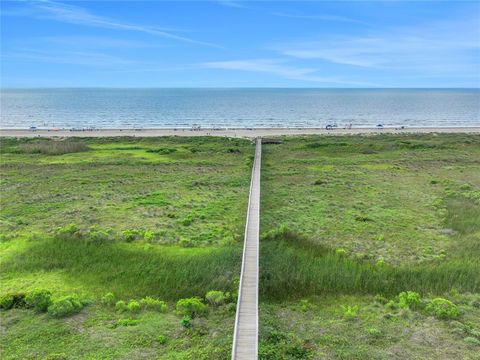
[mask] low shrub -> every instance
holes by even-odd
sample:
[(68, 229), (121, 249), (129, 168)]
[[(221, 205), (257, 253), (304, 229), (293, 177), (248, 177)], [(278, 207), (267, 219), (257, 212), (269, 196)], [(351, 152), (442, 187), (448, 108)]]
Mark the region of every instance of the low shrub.
[(144, 297), (140, 302), (143, 307), (144, 308), (148, 310), (152, 310), (164, 313), (168, 311), (168, 305), (163, 301), (150, 297)]
[(183, 238), (179, 241), (179, 245), (186, 248), (189, 248), (194, 246), (194, 242), (192, 240), (184, 238)]
[(118, 326), (135, 326), (139, 324), (139, 320), (131, 319), (119, 319), (116, 324)]
[(353, 306), (341, 306), (341, 307), (343, 310), (343, 315), (344, 319), (348, 320), (352, 320), (358, 317), (358, 314), (359, 306), (355, 305)]
[(383, 296), (379, 294), (377, 294), (374, 299), (374, 301), (378, 303), (383, 305), (387, 304), (388, 300), (388, 299)]
[(382, 334), (381, 331), (376, 328), (368, 328), (367, 331), (368, 335), (373, 338), (380, 338)]
[(475, 345), (480, 347), (480, 340), (474, 337), (466, 337), (465, 339), (464, 337), (464, 342), (470, 345), (474, 345), (475, 347)]
[(390, 310), (395, 310), (399, 308), (399, 304), (393, 300), (389, 300), (391, 301), (388, 301), (385, 305), (386, 308)]
[(226, 300), (226, 296), (224, 292), (220, 291), (213, 290), (208, 292), (207, 293), (205, 297), (208, 303), (214, 306), (218, 306), (224, 304)]
[(245, 160), (245, 164), (250, 167), (252, 166), (254, 161), (255, 157), (254, 155), (249, 155), (247, 156), (246, 156)]
[(386, 266), (386, 263), (384, 259), (378, 259), (375, 264), (376, 264), (376, 266), (381, 268), (382, 267)]
[(309, 301), (308, 299), (303, 299), (301, 300), (300, 301), (300, 310), (304, 312), (305, 312), (311, 309), (313, 306)]
[(292, 333), (283, 333), (277, 330), (273, 330), (259, 343), (259, 359), (312, 359), (312, 346), (311, 342), (302, 339)]
[(108, 292), (110, 293), (107, 293), (102, 297), (101, 302), (105, 305), (110, 306), (114, 306), (115, 304), (115, 296), (112, 292)]
[(192, 327), (191, 318), (190, 316), (186, 315), (182, 317), (181, 324), (184, 328), (188, 328), (187, 329)]
[(319, 185), (324, 185), (328, 183), (326, 180), (322, 179), (317, 179), (319, 180), (316, 180), (313, 184), (318, 186)]
[(112, 238), (111, 234), (107, 231), (103, 229), (100, 229), (96, 227), (91, 227), (88, 231), (86, 235), (86, 240), (92, 243), (99, 244), (112, 240)]
[(361, 215), (363, 214), (355, 216), (355, 220), (361, 222), (371, 222), (374, 220), (372, 219), (366, 215)]
[(78, 237), (80, 232), (79, 228), (74, 224), (67, 224), (67, 225), (57, 228), (56, 233), (57, 238), (63, 239), (67, 238)]
[(8, 310), (12, 308), (23, 308), (26, 306), (25, 299), (25, 294), (21, 293), (16, 293), (18, 294), (7, 294), (0, 296), (0, 309), (4, 310)]
[(188, 316), (193, 319), (197, 316), (205, 315), (209, 307), (202, 302), (200, 298), (196, 297), (191, 298), (179, 299), (176, 305), (176, 310), (178, 314)]
[(239, 149), (235, 148), (228, 148), (227, 150), (226, 148), (226, 153), (233, 154), (238, 154), (242, 152)]
[(127, 306), (125, 302), (126, 301), (120, 300), (115, 303), (115, 308), (116, 312), (121, 313), (127, 311)]
[(141, 307), (139, 303), (135, 300), (130, 300), (130, 301), (127, 306), (128, 311), (132, 312), (133, 313), (139, 313), (141, 311)]
[(405, 292), (401, 292), (398, 296), (398, 303), (400, 308), (408, 308), (413, 310), (417, 310), (421, 308), (423, 303), (422, 302), (421, 296), (417, 293), (412, 291), (409, 291)]
[(146, 150), (146, 152), (151, 153), (155, 153), (163, 155), (167, 155), (175, 152), (178, 150), (175, 148), (159, 148), (157, 149), (150, 149)]
[(188, 226), (192, 224), (194, 220), (194, 218), (190, 215), (182, 219), (178, 220), (179, 223), (184, 226)]
[(9, 294), (4, 295), (0, 296), (0, 309), (4, 310), (8, 310), (12, 308), (14, 304), (14, 296)]
[(261, 239), (264, 240), (280, 241), (283, 240), (285, 241), (294, 240), (297, 242), (299, 240), (303, 240), (302, 236), (296, 232), (290, 229), (286, 224), (281, 224), (277, 229), (273, 229), (262, 234)]
[(154, 240), (156, 235), (155, 234), (153, 231), (147, 230), (143, 232), (143, 239), (146, 241), (150, 242)]
[(459, 312), (457, 306), (449, 300), (442, 298), (434, 298), (426, 307), (426, 311), (430, 314), (440, 319), (451, 319), (455, 318), (459, 316)]
[(142, 233), (140, 231), (133, 229), (129, 229), (131, 230), (125, 230), (122, 232), (123, 236), (123, 239), (127, 242), (131, 242), (141, 238), (142, 237)]
[(51, 305), (47, 309), (49, 315), (57, 318), (66, 317), (78, 313), (83, 307), (82, 303), (78, 297), (69, 295), (58, 299), (53, 301)]
[(310, 142), (305, 145), (306, 148), (310, 148), (313, 149), (323, 147), (327, 147), (331, 144), (327, 143), (314, 142)]
[(159, 335), (157, 338), (157, 342), (162, 345), (166, 344), (167, 340), (166, 336), (162, 335)]
[(52, 303), (51, 292), (47, 290), (35, 290), (26, 295), (25, 300), (27, 307), (32, 308), (38, 312), (47, 312), (48, 308)]

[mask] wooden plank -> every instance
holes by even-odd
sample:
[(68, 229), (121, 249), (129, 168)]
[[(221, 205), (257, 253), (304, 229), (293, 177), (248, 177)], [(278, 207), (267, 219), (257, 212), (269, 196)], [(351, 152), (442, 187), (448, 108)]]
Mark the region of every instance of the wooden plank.
[(254, 161), (252, 168), (252, 173), (246, 223), (243, 256), (236, 316), (232, 350), (232, 360), (256, 360), (258, 357), (258, 290), (259, 268), (259, 237), (260, 189), (261, 151), (261, 139), (257, 139)]

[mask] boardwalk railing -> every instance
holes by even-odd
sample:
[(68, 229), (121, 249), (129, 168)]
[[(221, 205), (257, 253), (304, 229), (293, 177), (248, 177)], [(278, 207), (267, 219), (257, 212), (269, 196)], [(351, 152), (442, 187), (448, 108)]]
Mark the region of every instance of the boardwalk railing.
[(246, 223), (243, 256), (241, 271), (237, 306), (232, 351), (232, 360), (256, 360), (258, 357), (258, 289), (259, 267), (259, 237), (260, 187), (261, 151), (262, 140), (257, 138), (254, 161), (253, 163)]

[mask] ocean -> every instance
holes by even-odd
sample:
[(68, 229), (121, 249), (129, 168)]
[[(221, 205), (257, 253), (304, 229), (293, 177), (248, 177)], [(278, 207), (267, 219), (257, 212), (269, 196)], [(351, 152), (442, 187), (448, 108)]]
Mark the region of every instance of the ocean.
[(480, 126), (480, 89), (265, 89), (131, 89), (68, 88), (62, 89), (1, 89), (0, 105), (1, 128), (7, 129), (50, 128), (80, 129), (85, 128), (110, 129), (121, 128), (189, 128), (193, 127), (212, 128), (231, 128), (324, 127), (328, 124), (339, 126), (371, 127), (381, 124), (385, 126), (428, 127), (459, 127)]

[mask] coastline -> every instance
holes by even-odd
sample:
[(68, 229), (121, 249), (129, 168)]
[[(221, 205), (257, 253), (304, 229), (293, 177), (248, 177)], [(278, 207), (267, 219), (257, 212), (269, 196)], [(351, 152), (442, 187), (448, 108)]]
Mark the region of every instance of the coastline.
[(385, 133), (392, 134), (450, 133), (459, 133), (480, 134), (480, 126), (476, 127), (420, 127), (398, 128), (354, 128), (348, 129), (338, 128), (330, 130), (323, 128), (238, 128), (216, 129), (167, 128), (163, 129), (97, 129), (93, 130), (43, 129), (32, 130), (28, 129), (0, 129), (0, 137), (34, 138), (35, 137), (47, 137), (51, 138), (58, 137), (62, 138), (67, 137), (151, 137), (174, 136), (211, 136), (230, 137), (249, 138), (290, 135), (372, 135)]

